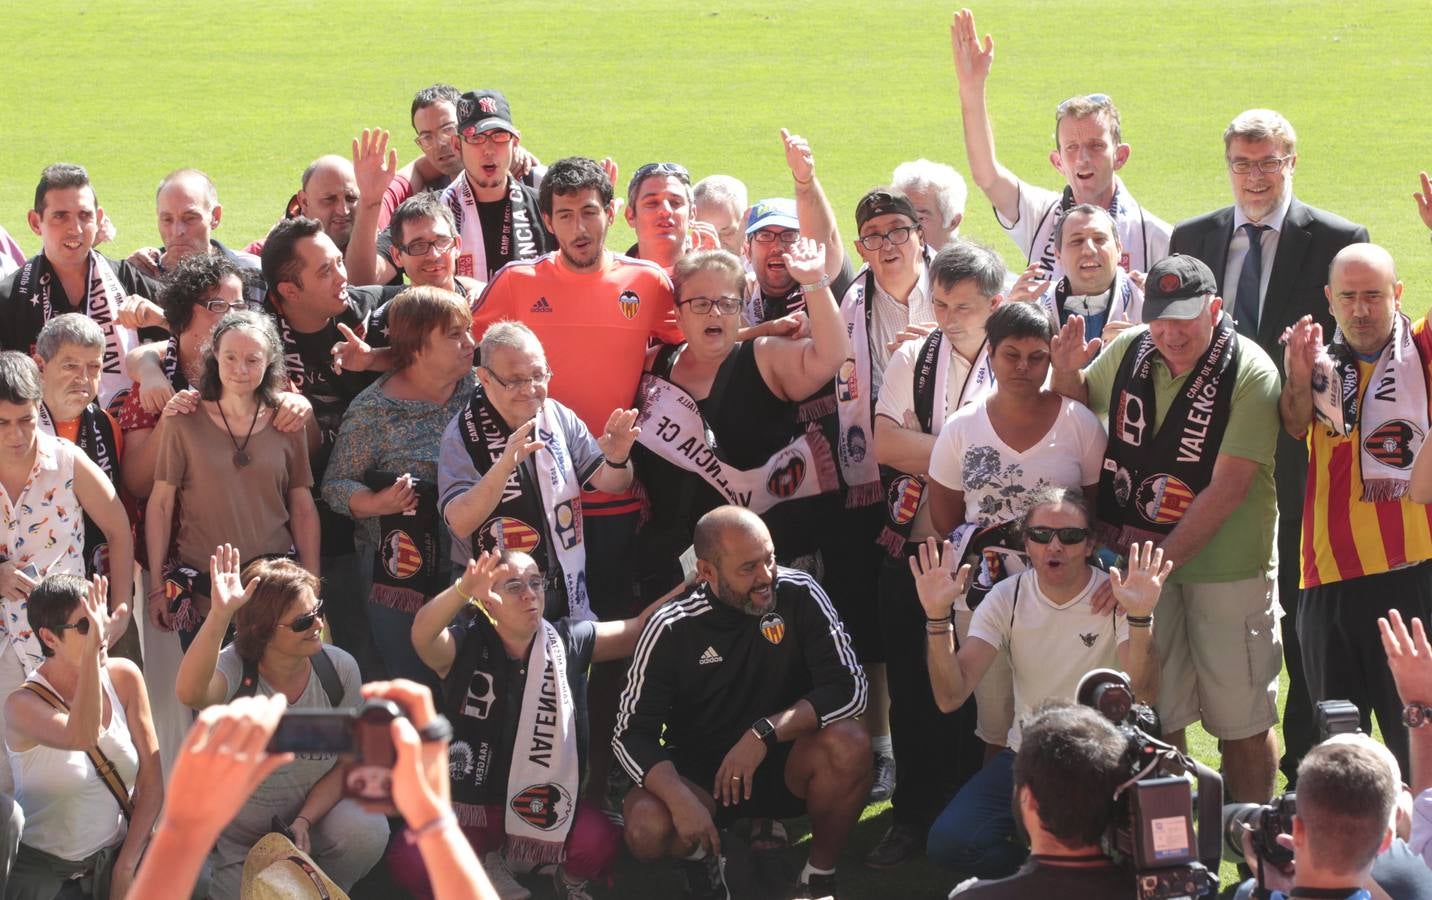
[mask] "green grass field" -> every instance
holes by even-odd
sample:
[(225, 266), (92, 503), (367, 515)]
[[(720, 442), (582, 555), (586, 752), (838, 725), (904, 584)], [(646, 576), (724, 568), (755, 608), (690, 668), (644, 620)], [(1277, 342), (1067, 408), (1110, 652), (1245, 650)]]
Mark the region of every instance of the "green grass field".
[[(5, 10), (6, 55), (0, 62), (6, 109), (0, 125), (0, 222), (33, 254), (38, 242), (24, 225), (39, 170), (57, 159), (86, 164), (119, 235), (112, 256), (157, 242), (152, 191), (163, 173), (181, 166), (201, 167), (216, 180), (226, 213), (217, 238), (238, 246), (265, 233), (315, 155), (348, 151), (349, 141), (366, 125), (391, 128), (404, 163), (415, 153), (407, 113), (413, 91), (435, 81), (505, 90), (527, 145), (547, 162), (568, 154), (615, 157), (625, 174), (648, 160), (682, 161), (697, 178), (719, 170), (745, 179), (754, 199), (791, 190), (776, 131), (783, 125), (811, 140), (822, 179), (849, 233), (856, 199), (904, 160), (924, 156), (966, 169), (948, 40), (951, 5), (925, 2), (674, 3), (633, 0), (493, 4), (240, 2), (186, 3), (12, 3)], [(1172, 223), (1230, 202), (1220, 134), (1231, 117), (1248, 106), (1276, 107), (1300, 132), (1296, 193), (1305, 201), (1364, 223), (1399, 262), (1409, 313), (1425, 311), (1432, 282), (1432, 249), (1410, 198), (1419, 169), (1432, 167), (1426, 113), (1432, 106), (1425, 50), (1432, 37), (1426, 5), (1407, 2), (1094, 2), (1071, 4), (1034, 0), (977, 7), (979, 29), (995, 33), (997, 55), (989, 96), (1002, 161), (1026, 180), (1053, 186), (1058, 178), (1047, 162), (1055, 104), (1071, 94), (1100, 91), (1116, 98), (1133, 153), (1122, 177), (1146, 208)], [(879, 876), (859, 868), (859, 856), (879, 838), (889, 817), (872, 808), (842, 869), (847, 898), (942, 896), (951, 879), (921, 860)], [(1023, 263), (973, 186), (963, 234), (990, 243), (1014, 266)], [(667, 897), (673, 883), (626, 867), (615, 897)], [(1212, 742), (1195, 735), (1192, 746), (1205, 761), (1217, 760)], [(631, 233), (619, 223), (609, 246), (626, 247)]]

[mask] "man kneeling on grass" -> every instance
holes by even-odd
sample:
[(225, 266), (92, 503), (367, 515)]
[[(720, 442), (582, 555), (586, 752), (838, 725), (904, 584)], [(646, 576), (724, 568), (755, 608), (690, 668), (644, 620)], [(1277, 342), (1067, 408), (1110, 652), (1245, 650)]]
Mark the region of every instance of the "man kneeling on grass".
[(854, 720), (866, 707), (867, 680), (825, 592), (809, 574), (777, 567), (770, 533), (756, 513), (725, 505), (706, 514), (695, 524), (694, 545), (699, 583), (653, 616), (641, 635), (619, 707), (613, 747), (620, 762), (638, 785), (625, 797), (625, 839), (634, 856), (645, 861), (669, 856), (682, 860), (690, 897), (729, 899), (719, 830), (743, 817), (785, 818), (810, 813), (811, 853), (793, 896), (803, 898), (836, 896), (834, 868), (864, 805), (871, 781), (871, 753), (868, 733)]

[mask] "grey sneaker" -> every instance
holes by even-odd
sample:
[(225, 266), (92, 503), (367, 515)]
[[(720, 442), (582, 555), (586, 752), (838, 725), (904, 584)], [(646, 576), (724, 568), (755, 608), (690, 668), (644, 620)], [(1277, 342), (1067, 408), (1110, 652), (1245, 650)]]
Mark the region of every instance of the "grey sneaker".
[(686, 896), (692, 900), (731, 900), (731, 895), (725, 879), (726, 857), (709, 853), (700, 860), (681, 859), (676, 862), (685, 880), (687, 888)]
[(501, 900), (530, 900), (532, 895), (530, 890), (517, 882), (503, 855), (495, 851), (487, 854), (483, 861), (484, 870), (495, 891)]
[(561, 866), (553, 872), (554, 894), (556, 900), (594, 900), (589, 888), (589, 883), (586, 879), (576, 883), (569, 882), (564, 875)]
[(877, 752), (874, 755), (872, 784), (867, 802), (873, 804), (888, 801), (893, 793), (896, 783), (896, 766), (894, 757)]

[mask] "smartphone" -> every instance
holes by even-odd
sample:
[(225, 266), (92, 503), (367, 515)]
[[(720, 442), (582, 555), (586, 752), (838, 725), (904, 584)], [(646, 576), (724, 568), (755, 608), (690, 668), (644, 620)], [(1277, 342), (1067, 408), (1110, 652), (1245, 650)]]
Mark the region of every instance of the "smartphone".
[(37, 568), (32, 562), (19, 569), (19, 572), (32, 580), (36, 581), (40, 580), (40, 574)]

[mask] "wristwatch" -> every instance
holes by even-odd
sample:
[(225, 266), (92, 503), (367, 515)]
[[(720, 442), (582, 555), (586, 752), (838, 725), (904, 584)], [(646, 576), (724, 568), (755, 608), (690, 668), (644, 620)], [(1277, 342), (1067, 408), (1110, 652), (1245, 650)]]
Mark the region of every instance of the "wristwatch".
[(778, 743), (776, 731), (775, 727), (768, 718), (760, 718), (751, 727), (751, 731), (768, 747), (773, 747)]
[(1402, 713), (1402, 723), (1409, 728), (1419, 728), (1432, 721), (1432, 707), (1419, 702), (1413, 701), (1405, 706)]

